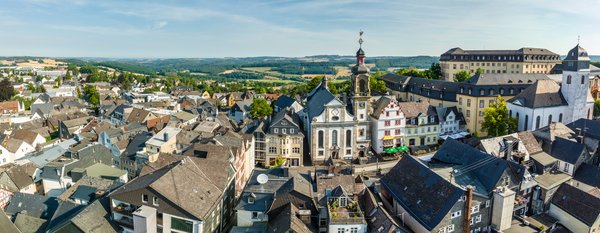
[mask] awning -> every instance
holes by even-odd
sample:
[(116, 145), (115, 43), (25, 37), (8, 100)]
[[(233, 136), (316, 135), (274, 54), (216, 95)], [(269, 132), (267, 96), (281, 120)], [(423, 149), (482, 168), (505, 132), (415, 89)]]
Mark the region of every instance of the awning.
[(395, 138), (392, 136), (385, 136), (384, 135), (383, 140), (392, 140)]

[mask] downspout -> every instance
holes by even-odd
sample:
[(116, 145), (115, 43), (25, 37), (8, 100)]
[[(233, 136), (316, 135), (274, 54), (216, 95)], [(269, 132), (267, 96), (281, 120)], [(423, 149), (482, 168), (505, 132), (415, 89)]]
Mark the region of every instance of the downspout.
[(464, 221), (465, 227), (465, 233), (470, 233), (471, 214), (472, 198), (472, 193), (473, 187), (469, 185), (468, 187), (467, 185), (467, 190), (465, 208), (465, 223)]

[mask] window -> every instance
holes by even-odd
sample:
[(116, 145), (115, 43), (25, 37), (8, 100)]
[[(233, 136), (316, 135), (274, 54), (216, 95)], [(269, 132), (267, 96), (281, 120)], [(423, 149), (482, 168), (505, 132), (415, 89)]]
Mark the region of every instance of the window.
[(509, 89), (509, 94), (514, 94), (514, 89), (512, 88)]
[(300, 148), (296, 147), (292, 149), (293, 153), (300, 153)]
[(489, 208), (490, 206), (490, 200), (486, 200), (485, 204), (486, 208)]
[(479, 204), (475, 204), (477, 205), (472, 206), (471, 210), (473, 214), (478, 213), (480, 209), (480, 208)]
[(489, 104), (490, 106), (495, 103), (495, 100), (489, 100)]
[(482, 219), (482, 215), (477, 215), (475, 219), (475, 221), (476, 223), (480, 223)]
[(471, 105), (471, 99), (467, 99), (467, 107), (470, 107)]
[(459, 105), (462, 105), (462, 97), (459, 97)]
[(401, 124), (401, 120), (395, 120), (395, 125), (400, 125)]
[(384, 122), (384, 126), (390, 126), (391, 125), (389, 120), (387, 120)]
[(567, 78), (567, 84), (571, 84), (571, 79), (572, 79), (571, 75), (568, 75)]
[(489, 95), (494, 95), (495, 93), (496, 92), (492, 89), (489, 90)]
[(158, 206), (159, 205), (159, 201), (158, 197), (154, 196), (153, 199), (153, 204), (154, 206)]
[(323, 148), (324, 146), (323, 144), (324, 140), (323, 133), (324, 135), (323, 131), (318, 131), (318, 146), (319, 148)]
[(337, 130), (333, 130), (332, 133), (332, 146), (337, 146), (338, 144), (338, 134)]
[(283, 135), (284, 134), (286, 134), (286, 129), (284, 127), (282, 130)]
[(274, 131), (274, 133), (278, 133), (278, 128), (275, 128)]
[(483, 111), (479, 111), (479, 116), (483, 116), (484, 115)]
[(558, 122), (562, 122), (563, 114), (561, 113), (560, 112)]
[(252, 212), (252, 219), (258, 219), (258, 212)]
[(480, 90), (480, 95), (483, 96), (485, 94), (483, 89)]
[(401, 133), (400, 134), (400, 129), (396, 129), (395, 131), (395, 135), (400, 135)]
[(585, 83), (584, 79), (585, 81), (585, 76), (582, 75), (581, 78), (581, 84), (584, 84)]
[(479, 108), (484, 108), (484, 100), (480, 100), (479, 103)]
[(350, 229), (350, 233), (358, 233), (358, 228), (357, 227), (353, 227)]
[(269, 153), (273, 154), (276, 153), (277, 153), (277, 148), (275, 147), (269, 147)]
[(385, 136), (390, 136), (390, 130), (385, 130), (384, 132)]
[(536, 119), (536, 124), (535, 129), (538, 129), (540, 126), (540, 116), (537, 116)]
[[(178, 218), (172, 216), (171, 219), (171, 228), (179, 231), (188, 232), (193, 232), (193, 222), (186, 220)], [(253, 218), (254, 216), (254, 211), (253, 213)]]
[(466, 113), (466, 117), (470, 117), (470, 110), (467, 110)]
[(350, 130), (346, 130), (346, 147), (351, 147), (352, 143), (352, 131)]
[(551, 113), (548, 117), (548, 124), (549, 126), (552, 122), (552, 117)]
[(386, 117), (389, 117), (390, 113), (389, 115), (389, 111), (386, 111)]
[(461, 211), (460, 210), (458, 211), (451, 213), (451, 218), (454, 218), (462, 216), (461, 215)]
[(454, 232), (454, 224), (449, 225), (446, 229), (447, 229), (447, 232)]
[(143, 203), (147, 203), (148, 201), (148, 195), (144, 194), (142, 194), (142, 201)]

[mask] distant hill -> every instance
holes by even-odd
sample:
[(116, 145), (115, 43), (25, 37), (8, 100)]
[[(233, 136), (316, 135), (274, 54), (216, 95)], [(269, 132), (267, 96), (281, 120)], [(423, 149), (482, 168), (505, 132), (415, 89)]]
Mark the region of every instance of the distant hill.
[[(351, 56), (327, 55), (318, 55), (297, 58), (281, 57), (259, 57), (237, 58), (191, 58), (169, 59), (118, 59), (84, 58), (60, 59), (63, 61), (80, 65), (95, 65), (104, 66), (116, 69), (138, 73), (151, 74), (173, 72), (186, 72), (210, 74), (219, 74), (229, 70), (246, 68), (251, 67), (268, 67), (272, 70), (284, 74), (292, 74), (296, 75), (307, 74), (336, 74), (336, 67), (344, 67), (349, 66), (354, 63), (355, 58)], [(366, 63), (375, 64), (375, 70), (385, 70), (391, 67), (406, 67), (429, 68), (431, 64), (439, 61), (439, 57), (427, 56), (416, 56), (414, 57), (369, 57)]]

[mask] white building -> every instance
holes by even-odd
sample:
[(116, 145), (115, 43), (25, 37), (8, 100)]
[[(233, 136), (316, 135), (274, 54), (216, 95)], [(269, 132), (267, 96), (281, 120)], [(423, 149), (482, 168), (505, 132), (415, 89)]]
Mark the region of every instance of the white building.
[(439, 119), (439, 135), (445, 135), (454, 133), (463, 132), (465, 123), (462, 114), (458, 111), (457, 107), (436, 107), (437, 114)]
[(397, 101), (389, 96), (383, 96), (374, 104), (373, 111), (371, 115), (372, 148), (378, 153), (382, 153), (384, 148), (400, 146), (404, 144), (403, 140), (404, 134), (404, 130), (406, 126), (406, 120), (404, 114), (400, 109)]
[(345, 95), (335, 96), (328, 90), (328, 83), (327, 78), (324, 78), (322, 83), (310, 92), (305, 99), (306, 107), (299, 115), (304, 123), (305, 130), (308, 140), (312, 162), (323, 163), (330, 157), (334, 159), (351, 159), (365, 156), (370, 147), (369, 120), (370, 104), (369, 69), (364, 63), (365, 52), (361, 48), (357, 53), (357, 63), (352, 69), (352, 92), (349, 99)]
[(539, 80), (534, 84), (530, 86), (518, 95), (507, 101), (510, 116), (518, 118), (518, 128), (519, 131), (534, 130), (547, 126), (552, 122), (560, 122), (564, 124), (568, 124), (581, 118), (592, 119), (594, 101), (589, 90), (590, 66), (590, 60), (586, 51), (578, 44), (575, 48), (571, 49), (563, 62), (562, 72), (562, 81), (560, 87), (555, 81), (549, 80)]

